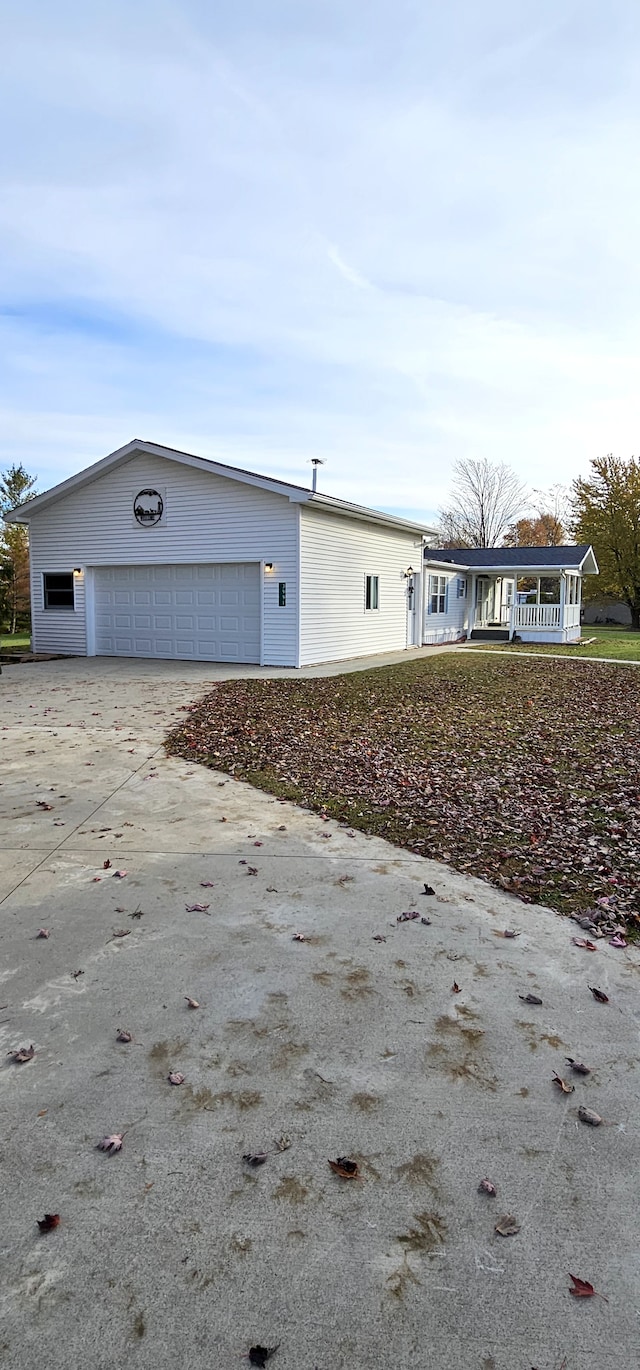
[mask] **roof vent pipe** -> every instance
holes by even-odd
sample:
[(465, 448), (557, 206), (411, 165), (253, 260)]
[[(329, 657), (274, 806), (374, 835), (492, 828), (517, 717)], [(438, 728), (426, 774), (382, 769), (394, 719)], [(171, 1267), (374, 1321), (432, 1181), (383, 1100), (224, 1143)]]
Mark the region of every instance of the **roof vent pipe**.
[(317, 488), (317, 469), (319, 465), (325, 464), (323, 459), (317, 458), (312, 458), (310, 460), (313, 468), (312, 479), (312, 492), (315, 493)]

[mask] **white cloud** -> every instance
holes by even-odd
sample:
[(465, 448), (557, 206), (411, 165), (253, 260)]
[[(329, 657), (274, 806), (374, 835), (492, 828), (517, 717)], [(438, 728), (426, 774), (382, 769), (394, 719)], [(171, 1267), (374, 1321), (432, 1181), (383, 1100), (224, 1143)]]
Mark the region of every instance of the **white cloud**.
[(639, 363), (635, 341), (640, 285), (637, 246), (640, 197), (633, 175), (637, 142), (637, 17), (631, 5), (615, 4), (606, 24), (596, 6), (539, 4), (534, 14), (524, 0), (418, 8), (409, 0), (269, 6), (250, 0), (232, 8), (199, 3), (112, 5), (103, 12), (65, 0), (35, 26), (16, 12), (9, 22), (10, 75), (2, 96), (15, 137), (4, 142), (0, 278), (12, 309), (4, 351), (8, 417), (3, 450), (56, 480), (137, 434), (304, 480), (311, 455), (326, 457), (323, 486), (348, 498), (433, 510), (442, 501), (454, 458), (474, 454), (512, 463), (535, 486), (572, 478), (597, 452), (638, 450), (635, 433)]

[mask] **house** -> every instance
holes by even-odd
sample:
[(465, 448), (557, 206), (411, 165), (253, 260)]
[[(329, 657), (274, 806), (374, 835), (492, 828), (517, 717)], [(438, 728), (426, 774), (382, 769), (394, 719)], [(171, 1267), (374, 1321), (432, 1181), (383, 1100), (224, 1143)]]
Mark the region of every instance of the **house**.
[(135, 440), (12, 512), (10, 520), (30, 525), (33, 651), (88, 655), (188, 659), (292, 667), (402, 649), (421, 643), (422, 549), (434, 530), (298, 486), (145, 441)]
[(424, 644), (468, 639), (474, 640), (509, 640), (515, 635), (525, 642), (570, 643), (580, 641), (581, 585), (585, 574), (599, 574), (593, 550), (588, 544), (575, 546), (472, 549), (438, 549), (424, 547)]

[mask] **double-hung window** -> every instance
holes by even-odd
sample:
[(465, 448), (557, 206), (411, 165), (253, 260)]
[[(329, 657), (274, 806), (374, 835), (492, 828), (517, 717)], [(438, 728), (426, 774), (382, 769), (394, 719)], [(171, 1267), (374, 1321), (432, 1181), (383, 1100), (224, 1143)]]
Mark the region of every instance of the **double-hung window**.
[(467, 582), (466, 578), (457, 577), (456, 586), (456, 596), (458, 599), (467, 597)]
[(365, 575), (365, 611), (375, 611), (379, 609), (379, 575)]
[(446, 576), (430, 575), (429, 580), (429, 612), (432, 614), (446, 614), (447, 586)]

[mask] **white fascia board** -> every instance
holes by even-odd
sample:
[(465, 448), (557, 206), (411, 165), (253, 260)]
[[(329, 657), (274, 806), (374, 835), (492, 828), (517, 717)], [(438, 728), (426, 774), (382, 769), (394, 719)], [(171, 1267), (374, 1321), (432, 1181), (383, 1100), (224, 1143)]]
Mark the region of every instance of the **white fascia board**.
[(295, 502), (302, 501), (310, 497), (311, 492), (295, 486), (207, 459), (143, 440), (133, 440), (121, 448), (36, 497), (7, 514), (6, 522), (26, 523), (43, 509), (63, 498), (69, 493), (90, 483), (129, 460), (139, 452), (156, 456), (201, 470), (211, 474), (216, 474), (284, 496)]
[(466, 576), (473, 569), (466, 564), (458, 563), (436, 559), (431, 559), (427, 557), (424, 560), (424, 565), (430, 569), (449, 570), (457, 572), (463, 572)]
[(592, 546), (590, 546), (581, 563), (579, 569), (584, 574), (599, 574), (599, 569)]
[(420, 524), (398, 518), (380, 511), (363, 506), (354, 505), (345, 501), (315, 492), (308, 496), (306, 502), (308, 508), (312, 510), (316, 508), (321, 511), (335, 513), (342, 516), (384, 525), (403, 531), (418, 535), (422, 538), (434, 535), (434, 530)]

